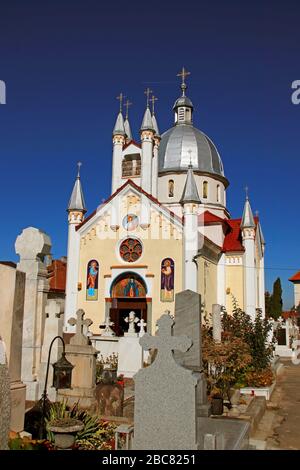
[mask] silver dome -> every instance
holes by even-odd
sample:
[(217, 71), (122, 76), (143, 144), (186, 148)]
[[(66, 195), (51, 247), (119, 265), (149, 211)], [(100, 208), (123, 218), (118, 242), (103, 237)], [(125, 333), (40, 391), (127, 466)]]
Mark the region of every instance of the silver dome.
[(218, 175), (224, 177), (224, 173), (222, 161), (216, 148), (212, 141), (202, 132), (194, 127), (190, 124), (177, 124), (163, 134), (159, 148), (159, 172), (176, 171), (186, 171), (191, 162), (194, 170)]

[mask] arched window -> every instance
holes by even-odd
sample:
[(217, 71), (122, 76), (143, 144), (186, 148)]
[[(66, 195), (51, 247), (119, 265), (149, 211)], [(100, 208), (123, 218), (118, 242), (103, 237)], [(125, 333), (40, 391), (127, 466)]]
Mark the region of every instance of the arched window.
[(208, 198), (208, 183), (209, 182), (205, 181), (203, 183), (203, 198)]
[(169, 180), (168, 185), (168, 196), (171, 197), (169, 198), (174, 197), (174, 180)]
[(217, 202), (220, 202), (221, 197), (220, 186), (221, 185), (217, 185)]

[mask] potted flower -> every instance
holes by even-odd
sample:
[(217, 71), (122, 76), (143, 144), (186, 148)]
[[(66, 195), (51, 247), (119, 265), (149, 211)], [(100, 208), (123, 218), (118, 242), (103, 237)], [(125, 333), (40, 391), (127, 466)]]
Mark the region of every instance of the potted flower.
[(77, 432), (81, 431), (84, 427), (84, 423), (80, 420), (68, 417), (58, 418), (52, 420), (48, 422), (47, 428), (54, 436), (54, 442), (55, 446), (59, 449), (67, 449), (71, 448), (74, 444)]

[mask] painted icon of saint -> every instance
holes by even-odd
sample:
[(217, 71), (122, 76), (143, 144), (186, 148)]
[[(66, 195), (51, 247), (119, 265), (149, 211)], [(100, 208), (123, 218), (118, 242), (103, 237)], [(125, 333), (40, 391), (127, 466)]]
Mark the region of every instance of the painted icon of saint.
[(130, 278), (125, 286), (124, 291), (124, 296), (127, 297), (139, 297), (139, 291), (137, 283), (135, 279), (134, 278)]
[(125, 216), (123, 220), (123, 225), (124, 229), (128, 231), (132, 231), (136, 229), (139, 223), (138, 218), (135, 214), (129, 214)]
[(161, 268), (161, 301), (164, 302), (172, 302), (174, 299), (174, 263), (172, 259), (168, 258), (167, 258), (162, 261)]
[(88, 265), (87, 286), (87, 300), (97, 300), (98, 286), (98, 276), (99, 268), (98, 263), (96, 260), (92, 260)]

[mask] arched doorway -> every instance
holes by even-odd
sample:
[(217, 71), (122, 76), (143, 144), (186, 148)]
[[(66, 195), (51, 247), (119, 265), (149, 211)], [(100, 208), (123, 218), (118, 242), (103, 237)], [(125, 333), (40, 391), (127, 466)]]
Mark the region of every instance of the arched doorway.
[[(117, 277), (112, 284), (110, 293), (111, 297), (110, 319), (115, 324), (111, 327), (115, 332), (117, 336), (123, 336), (128, 329), (128, 325), (125, 319), (129, 316), (129, 312), (133, 310), (138, 318), (143, 318), (146, 323), (147, 321), (147, 287), (143, 279), (135, 273), (131, 272), (126, 272)], [(139, 331), (139, 327), (135, 324), (136, 333)]]

